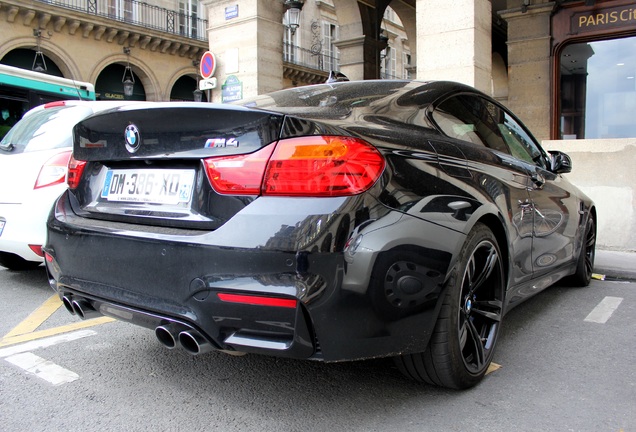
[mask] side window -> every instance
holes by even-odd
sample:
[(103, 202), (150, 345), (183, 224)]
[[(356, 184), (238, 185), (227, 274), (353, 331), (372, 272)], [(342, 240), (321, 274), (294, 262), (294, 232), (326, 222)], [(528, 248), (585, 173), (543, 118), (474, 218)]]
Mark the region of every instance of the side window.
[(510, 149), (510, 153), (515, 157), (531, 164), (537, 165), (548, 170), (548, 166), (545, 154), (535, 143), (534, 141), (514, 118), (502, 109), (503, 117), (498, 121), (501, 132), (506, 142)]
[(493, 104), (476, 96), (466, 95), (460, 95), (449, 98), (437, 106), (433, 113), (433, 119), (442, 131), (447, 136), (480, 145), (503, 152), (510, 153), (502, 137), (495, 118), (499, 108)]

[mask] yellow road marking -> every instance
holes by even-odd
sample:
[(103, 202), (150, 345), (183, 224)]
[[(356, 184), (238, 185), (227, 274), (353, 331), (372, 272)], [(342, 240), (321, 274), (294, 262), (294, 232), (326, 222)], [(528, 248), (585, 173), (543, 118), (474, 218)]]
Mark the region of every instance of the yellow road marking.
[(3, 338), (0, 342), (0, 347), (11, 345), (38, 339), (72, 331), (99, 325), (116, 321), (115, 319), (108, 317), (101, 317), (99, 318), (91, 319), (53, 328), (30, 333), (9, 338)]
[(63, 304), (57, 295), (54, 295), (45, 302), (45, 303), (33, 312), (24, 320), (3, 337), (3, 339), (25, 334), (33, 332), (56, 311)]
[(15, 327), (0, 340), (0, 347), (21, 343), (72, 331), (116, 321), (109, 317), (102, 317), (78, 322), (45, 330), (34, 331), (43, 323), (55, 312), (58, 310), (62, 303), (58, 296), (54, 295), (33, 312), (24, 320)]

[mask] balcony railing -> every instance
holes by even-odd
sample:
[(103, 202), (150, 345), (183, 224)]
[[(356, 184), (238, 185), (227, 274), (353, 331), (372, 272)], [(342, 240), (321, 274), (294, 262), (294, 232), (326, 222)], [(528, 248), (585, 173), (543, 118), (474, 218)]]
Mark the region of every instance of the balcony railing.
[(51, 4), (56, 6), (106, 18), (164, 32), (199, 40), (207, 40), (207, 20), (196, 18), (190, 15), (160, 7), (136, 0), (109, 1), (103, 0), (36, 0), (44, 3)]
[(298, 46), (287, 43), (283, 43), (283, 61), (293, 64), (321, 71), (328, 72), (334, 70), (339, 70), (339, 64), (337, 56), (335, 56), (322, 52), (314, 52), (308, 49), (302, 48)]

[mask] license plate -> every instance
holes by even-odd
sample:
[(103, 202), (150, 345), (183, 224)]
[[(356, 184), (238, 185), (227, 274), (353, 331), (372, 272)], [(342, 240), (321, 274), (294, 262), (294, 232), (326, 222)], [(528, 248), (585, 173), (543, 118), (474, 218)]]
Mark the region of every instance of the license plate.
[(110, 201), (167, 204), (176, 204), (189, 202), (192, 194), (194, 179), (194, 170), (154, 169), (146, 169), (142, 170), (108, 170), (100, 197)]

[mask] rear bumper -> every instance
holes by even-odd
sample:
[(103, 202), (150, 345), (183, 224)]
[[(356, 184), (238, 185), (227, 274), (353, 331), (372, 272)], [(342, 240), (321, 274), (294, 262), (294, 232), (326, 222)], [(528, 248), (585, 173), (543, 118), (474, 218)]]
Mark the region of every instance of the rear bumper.
[[(1, 152), (0, 157), (0, 221), (4, 221), (4, 227), (0, 232), (0, 251), (17, 256), (27, 261), (36, 262), (42, 262), (44, 258), (33, 251), (28, 245), (43, 246), (46, 239), (46, 221), (54, 203), (66, 188), (66, 183), (60, 183), (34, 189), (35, 183), (44, 164), (54, 156), (69, 151), (69, 148), (58, 148), (33, 151), (33, 150), (20, 153), (12, 153)], [(45, 124), (41, 130), (47, 129)], [(45, 144), (44, 139), (40, 144)]]
[[(413, 243), (412, 225), (398, 223), (403, 216), (422, 230), (423, 221), (393, 212), (384, 215), (397, 221), (371, 230), (353, 257), (326, 240), (351, 236), (350, 227), (342, 222), (355, 213), (354, 204), (343, 198), (321, 200), (322, 214), (297, 199), (277, 199), (274, 205), (259, 199), (261, 208), (242, 211), (220, 229), (211, 233), (139, 226), (83, 219), (73, 214), (66, 192), (58, 201), (48, 221), (47, 268), (51, 285), (60, 295), (80, 300), (99, 313), (151, 329), (162, 327), (193, 330), (201, 335), (214, 349), (333, 361), (359, 359), (422, 351), (426, 346), (437, 315), (437, 309), (451, 253), (416, 246), (431, 253), (419, 261), (422, 287), (420, 299), (410, 305), (393, 305), (385, 296), (385, 283), (378, 265), (389, 266), (394, 255), (403, 260), (399, 245), (385, 254), (383, 241), (395, 242), (402, 237)], [(251, 297), (282, 300), (283, 306), (250, 302)], [(223, 299), (226, 294), (240, 295), (241, 301)]]
[[(204, 353), (210, 349), (229, 352), (247, 352), (267, 354), (277, 353), (283, 357), (309, 358), (315, 353), (308, 325), (304, 318), (301, 306), (288, 312), (280, 310), (267, 312), (268, 317), (286, 321), (286, 330), (278, 328), (273, 331), (268, 331), (262, 326), (255, 325), (246, 319), (239, 323), (223, 323), (223, 319), (233, 319), (229, 317), (221, 317), (219, 321), (212, 324), (182, 317), (177, 317), (159, 312), (154, 312), (99, 298), (55, 282), (49, 273), (51, 284), (55, 286), (65, 305), (81, 303), (81, 313), (72, 307), (66, 307), (73, 315), (81, 315), (81, 318), (90, 318), (96, 315), (108, 316), (126, 322), (153, 330), (161, 342), (170, 349), (180, 346), (192, 354)], [(194, 338), (202, 338), (194, 346), (184, 339), (183, 332)], [(242, 317), (246, 317), (249, 310), (229, 311), (230, 314), (235, 313)]]
[(41, 193), (32, 190), (27, 200), (23, 203), (0, 203), (0, 221), (4, 221), (4, 227), (0, 235), (0, 251), (15, 254), (28, 261), (42, 262), (43, 258), (32, 251), (29, 245), (43, 246), (46, 239), (46, 223), (47, 217), (55, 200), (62, 192), (63, 188), (54, 187)]

